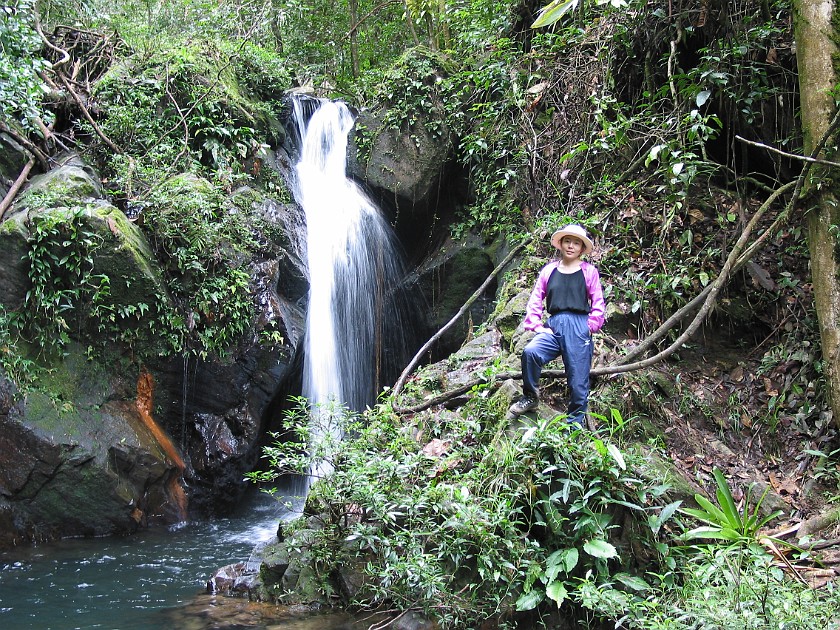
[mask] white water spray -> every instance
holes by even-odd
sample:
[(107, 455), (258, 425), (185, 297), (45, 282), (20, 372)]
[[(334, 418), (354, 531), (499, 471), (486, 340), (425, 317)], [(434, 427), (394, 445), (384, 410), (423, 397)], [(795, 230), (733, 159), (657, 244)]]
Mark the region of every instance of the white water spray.
[(306, 213), (309, 279), (310, 286), (303, 382), (303, 393), (314, 408), (327, 408), (335, 403), (359, 412), (376, 401), (375, 397), (392, 376), (393, 368), (413, 347), (405, 338), (411, 308), (417, 309), (417, 304), (410, 305), (404, 291), (404, 263), (390, 226), (359, 186), (346, 176), (347, 136), (355, 120), (344, 103), (321, 101), (307, 122), (301, 100), (294, 100), (295, 114), (301, 138), (300, 159), (296, 166), (295, 197)]

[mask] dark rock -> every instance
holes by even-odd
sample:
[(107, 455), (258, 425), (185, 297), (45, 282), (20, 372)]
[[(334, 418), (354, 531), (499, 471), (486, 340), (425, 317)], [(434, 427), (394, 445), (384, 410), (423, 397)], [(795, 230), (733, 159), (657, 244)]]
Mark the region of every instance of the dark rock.
[(26, 150), (10, 135), (4, 132), (0, 132), (0, 199), (5, 198), (12, 184), (17, 178), (29, 159)]
[[(430, 306), (427, 312), (425, 326), (428, 330), (437, 331), (450, 321), (488, 277), (495, 267), (492, 256), (493, 250), (476, 236), (458, 242), (450, 240), (430, 259), (417, 270), (417, 281)], [(485, 321), (493, 310), (497, 281), (493, 279), (482, 294), (472, 304), (464, 315), (444, 333), (434, 349), (433, 358), (439, 358), (455, 352), (473, 332), (474, 327)]]
[(129, 533), (152, 522), (171, 523), (184, 518), (183, 492), (179, 463), (172, 460), (166, 446), (144, 420), (119, 379), (111, 381), (95, 364), (75, 359), (81, 355), (70, 354), (64, 362), (55, 366), (50, 378), (62, 383), (68, 402), (62, 403), (37, 392), (13, 395), (13, 386), (4, 378), (0, 378), (5, 393), (0, 411), (0, 546), (67, 536), (94, 536)]
[(387, 199), (397, 197), (400, 208), (404, 205), (410, 210), (416, 207), (426, 207), (433, 198), (443, 175), (444, 168), (454, 151), (453, 137), (439, 115), (435, 111), (416, 112), (415, 120), (409, 127), (399, 129), (387, 126), (384, 122), (383, 112), (362, 111), (357, 118), (355, 128), (349, 140), (351, 145), (358, 142), (360, 132), (371, 139), (367, 160), (360, 163), (357, 151), (349, 150), (347, 173), (365, 182), (369, 187), (382, 192)]
[(242, 576), (246, 567), (246, 562), (238, 562), (221, 567), (211, 576), (206, 585), (207, 593), (229, 595), (234, 594), (234, 588), (236, 583)]

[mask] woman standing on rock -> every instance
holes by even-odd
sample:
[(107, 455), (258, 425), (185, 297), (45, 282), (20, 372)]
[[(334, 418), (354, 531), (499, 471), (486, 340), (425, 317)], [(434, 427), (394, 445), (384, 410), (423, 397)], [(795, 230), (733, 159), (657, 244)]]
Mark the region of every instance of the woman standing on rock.
[[(550, 262), (540, 271), (527, 305), (524, 328), (537, 333), (522, 352), (523, 396), (510, 406), (509, 413), (518, 416), (539, 407), (539, 384), (542, 366), (561, 355), (564, 364), (570, 395), (566, 421), (583, 426), (588, 403), (590, 373), (592, 357), (592, 334), (600, 330), (604, 323), (605, 305), (599, 273), (595, 266), (580, 259), (593, 251), (593, 244), (582, 225), (571, 224), (553, 233), (550, 243), (559, 250), (560, 258)], [(548, 326), (543, 323), (544, 311), (548, 312)]]

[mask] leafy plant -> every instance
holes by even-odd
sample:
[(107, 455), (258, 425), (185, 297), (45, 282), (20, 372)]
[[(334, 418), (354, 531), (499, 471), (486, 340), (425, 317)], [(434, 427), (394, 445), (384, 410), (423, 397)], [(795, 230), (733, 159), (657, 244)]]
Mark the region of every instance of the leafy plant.
[(715, 494), (718, 502), (717, 506), (699, 493), (694, 496), (700, 508), (682, 508), (680, 511), (706, 524), (690, 530), (683, 535), (687, 539), (706, 539), (726, 541), (739, 546), (747, 546), (756, 542), (760, 531), (766, 524), (781, 515), (783, 511), (779, 510), (765, 516), (760, 516), (759, 511), (768, 491), (769, 487), (756, 502), (754, 506), (750, 504), (751, 488), (747, 493), (742, 507), (739, 509), (733, 497), (727, 481), (720, 469), (714, 467), (713, 474), (716, 484)]
[[(654, 545), (649, 510), (650, 488), (628, 471), (632, 458), (613, 445), (569, 430), (563, 420), (548, 420), (518, 432), (506, 432), (500, 411), (478, 394), (476, 403), (447, 418), (446, 426), (406, 427), (382, 405), (360, 417), (330, 409), (309, 409), (301, 399), (289, 415), (285, 432), (264, 452), (271, 466), (251, 478), (267, 483), (281, 474), (307, 474), (311, 471), (329, 469), (312, 484), (305, 511), (324, 520), (324, 527), (313, 532), (302, 520), (286, 534), (292, 546), (305, 545), (320, 578), (319, 587), (325, 594), (337, 590), (329, 577), (338, 566), (362, 563), (367, 577), (355, 603), (364, 606), (418, 607), (446, 627), (465, 628), (515, 611), (543, 610), (543, 602), (553, 608), (575, 596), (581, 575), (595, 575), (600, 582), (619, 572), (622, 580), (635, 583), (613, 537), (621, 513), (628, 512), (639, 527), (639, 540)], [(418, 430), (429, 436), (425, 445), (411, 438)]]
[(30, 231), (26, 256), (30, 286), (25, 296), (24, 307), (19, 315), (21, 323), (19, 330), (26, 340), (45, 353), (61, 352), (69, 342), (71, 332), (83, 329), (87, 318), (98, 319), (98, 305), (106, 298), (109, 286), (106, 276), (93, 273), (93, 256), (99, 239), (85, 224), (85, 208), (79, 207), (71, 210), (57, 209), (33, 213), (30, 218)]
[(0, 122), (12, 121), (27, 130), (36, 129), (35, 119), (39, 119), (48, 125), (53, 119), (53, 113), (42, 106), (42, 100), (49, 89), (39, 74), (49, 69), (50, 63), (40, 56), (41, 41), (34, 27), (35, 0), (18, 0), (0, 7)]

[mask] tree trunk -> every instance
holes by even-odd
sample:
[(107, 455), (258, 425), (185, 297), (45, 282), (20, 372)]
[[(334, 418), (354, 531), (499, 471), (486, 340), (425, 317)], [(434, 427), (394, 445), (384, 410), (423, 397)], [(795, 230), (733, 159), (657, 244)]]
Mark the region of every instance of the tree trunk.
[[(807, 214), (808, 238), (815, 303), (819, 323), (828, 397), (835, 425), (840, 426), (840, 280), (840, 246), (838, 231), (840, 223), (840, 180), (830, 178), (832, 174), (824, 166), (814, 165), (805, 186), (803, 198), (808, 200)], [(834, 114), (834, 103), (830, 91), (838, 81), (838, 72), (832, 61), (838, 52), (836, 44), (838, 33), (834, 30), (833, 21), (834, 3), (830, 0), (794, 0), (794, 21), (801, 104), (801, 120), (805, 154), (812, 154), (828, 131)]]

